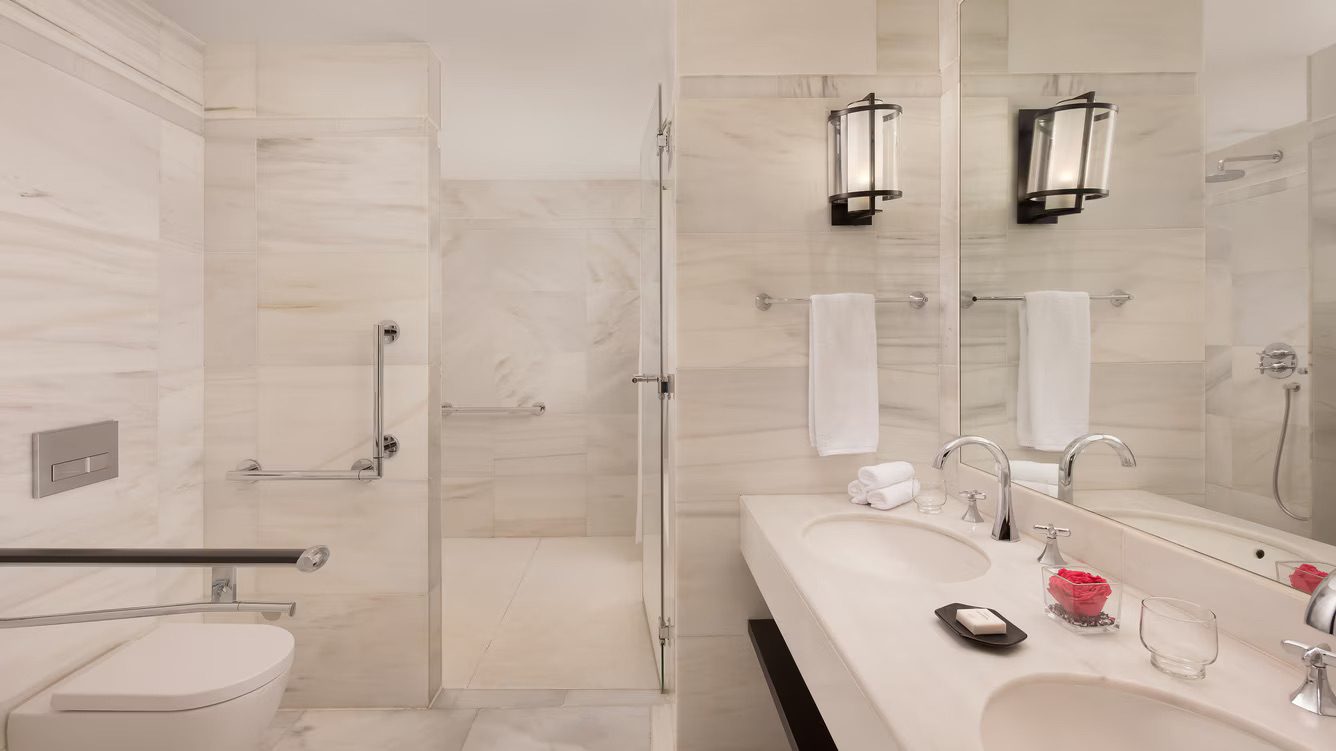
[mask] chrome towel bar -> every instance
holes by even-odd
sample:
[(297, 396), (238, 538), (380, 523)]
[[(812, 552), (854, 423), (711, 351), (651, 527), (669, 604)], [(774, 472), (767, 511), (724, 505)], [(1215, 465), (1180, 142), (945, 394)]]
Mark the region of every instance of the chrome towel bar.
[(501, 415), (514, 414), (540, 416), (545, 414), (547, 408), (545, 402), (536, 402), (531, 405), (510, 407), (502, 406), (458, 406), (448, 402), (441, 405), (441, 412), (444, 417), (453, 414), (496, 414)]
[[(962, 289), (961, 296), (961, 308), (966, 309), (971, 308), (977, 302), (1010, 301), (1022, 301), (1026, 298), (1022, 295), (999, 295), (993, 296), (977, 295)], [(1115, 307), (1121, 307), (1134, 299), (1134, 295), (1121, 289), (1116, 289), (1105, 295), (1090, 295), (1090, 300), (1108, 301)]]
[[(810, 298), (788, 298), (774, 297), (765, 293), (760, 293), (754, 299), (755, 307), (762, 311), (767, 311), (774, 305), (803, 304), (810, 303)], [(875, 303), (879, 304), (892, 303), (908, 303), (912, 309), (921, 309), (927, 304), (929, 297), (921, 291), (915, 291), (902, 298), (885, 298), (879, 297), (875, 298)]]
[(375, 356), (372, 401), (373, 422), (372, 439), (372, 457), (356, 460), (349, 470), (295, 470), (279, 469), (265, 470), (259, 461), (253, 458), (241, 461), (235, 470), (226, 473), (226, 479), (234, 481), (285, 480), (378, 480), (384, 476), (383, 461), (399, 451), (399, 442), (395, 437), (384, 432), (384, 392), (385, 344), (395, 342), (401, 333), (397, 322), (388, 320), (377, 323), (374, 328), (375, 346)]

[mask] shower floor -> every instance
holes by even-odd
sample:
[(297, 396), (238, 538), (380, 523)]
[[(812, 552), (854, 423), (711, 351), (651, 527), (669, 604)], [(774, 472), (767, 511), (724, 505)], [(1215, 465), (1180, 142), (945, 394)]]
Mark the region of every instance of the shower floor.
[(658, 690), (658, 676), (642, 599), (641, 547), (630, 537), (569, 537), (565, 538), (451, 538), (443, 541), (443, 599), (442, 685), (445, 690), (553, 689), (558, 690)]

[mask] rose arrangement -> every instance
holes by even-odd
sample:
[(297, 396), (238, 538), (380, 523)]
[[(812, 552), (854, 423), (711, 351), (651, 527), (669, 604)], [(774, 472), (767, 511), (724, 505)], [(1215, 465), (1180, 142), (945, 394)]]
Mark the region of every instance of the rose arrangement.
[(1289, 579), (1292, 587), (1308, 594), (1312, 594), (1328, 575), (1326, 572), (1309, 563), (1305, 563), (1291, 572)]
[(1050, 576), (1047, 589), (1059, 605), (1069, 613), (1077, 617), (1090, 618), (1097, 616), (1102, 612), (1105, 604), (1112, 593), (1112, 589), (1104, 578), (1090, 572), (1061, 568), (1056, 575)]

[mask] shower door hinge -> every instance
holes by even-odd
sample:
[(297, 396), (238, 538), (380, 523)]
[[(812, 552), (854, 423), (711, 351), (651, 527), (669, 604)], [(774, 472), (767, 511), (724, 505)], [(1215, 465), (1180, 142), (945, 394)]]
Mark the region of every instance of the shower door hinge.
[(659, 133), (657, 135), (657, 146), (658, 154), (662, 155), (671, 149), (671, 130), (672, 126), (671, 121), (665, 121), (661, 125)]
[(673, 399), (675, 392), (675, 376), (672, 374), (668, 374), (661, 377), (659, 383), (659, 387), (660, 399)]
[(673, 626), (671, 619), (666, 620), (660, 615), (658, 622), (658, 638), (661, 645), (669, 643), (672, 640)]

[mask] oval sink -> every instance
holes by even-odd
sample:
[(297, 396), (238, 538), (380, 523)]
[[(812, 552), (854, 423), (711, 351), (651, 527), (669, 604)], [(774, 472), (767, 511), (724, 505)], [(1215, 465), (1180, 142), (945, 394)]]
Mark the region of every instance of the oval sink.
[(978, 577), (988, 570), (990, 562), (986, 554), (971, 542), (932, 527), (896, 519), (852, 515), (823, 519), (812, 523), (804, 531), (804, 541), (818, 555), (842, 566), (894, 579), (915, 579), (944, 583), (965, 581)]
[(1253, 751), (1272, 750), (1297, 751), (1301, 748), (1277, 738), (1263, 728), (1253, 726), (1215, 710), (1160, 692), (1111, 682), (1075, 677), (1048, 677), (1009, 684), (996, 692), (986, 705), (981, 722), (982, 741), (986, 751), (1112, 751), (1181, 751), (1185, 749), (1210, 749), (1214, 751)]

